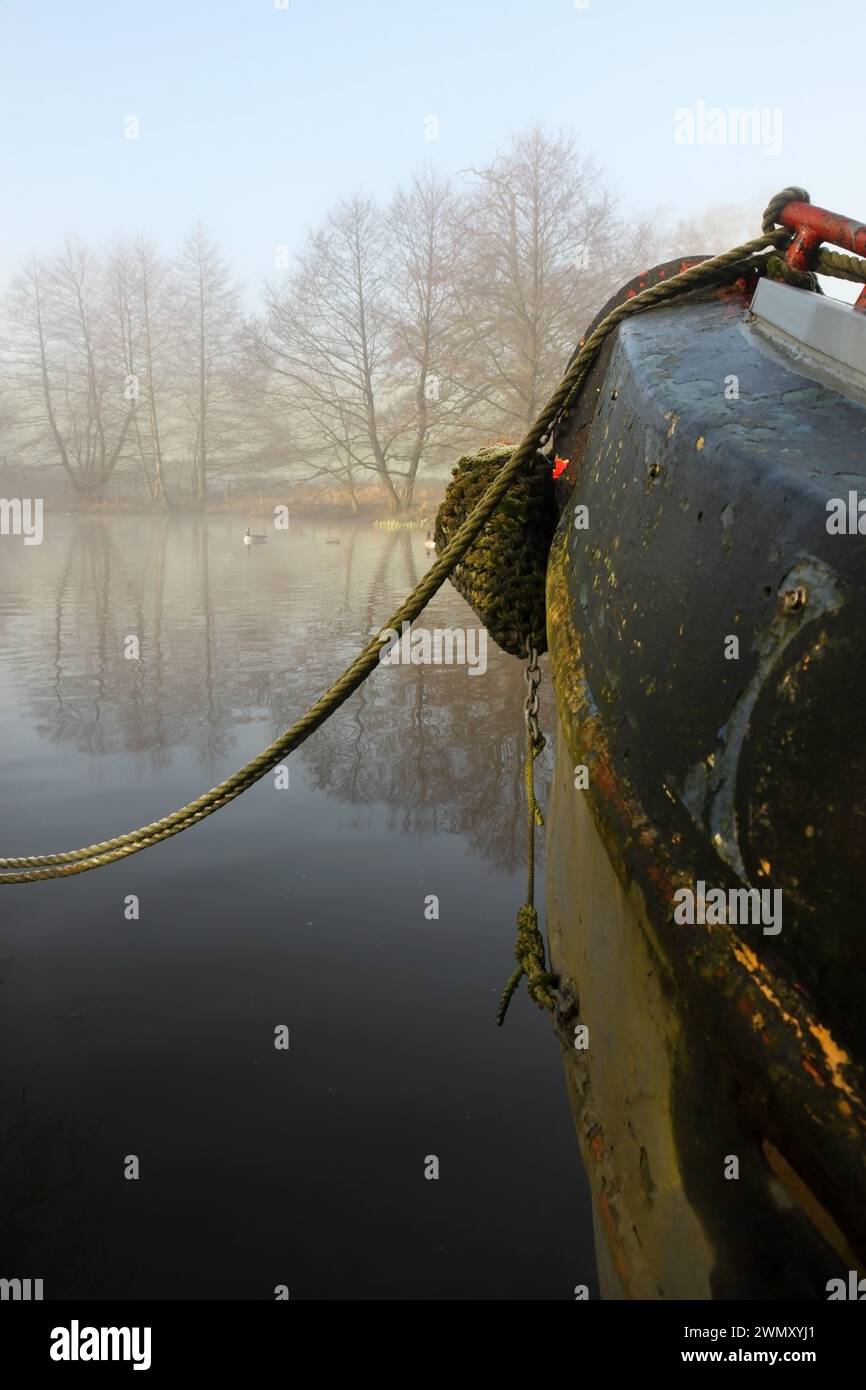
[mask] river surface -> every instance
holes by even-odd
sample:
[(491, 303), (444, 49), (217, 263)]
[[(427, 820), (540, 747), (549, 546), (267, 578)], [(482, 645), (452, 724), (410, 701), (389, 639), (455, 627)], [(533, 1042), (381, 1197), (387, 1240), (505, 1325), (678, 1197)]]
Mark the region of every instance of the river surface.
[[(492, 1024), (500, 990), (511, 970), (515, 912), (522, 898), (521, 665), (489, 644), (484, 675), (460, 666), (384, 666), (290, 761), (287, 789), (271, 774), (203, 824), (121, 863), (66, 880), (0, 889), (0, 1277), (43, 1278), (45, 1298), (272, 1299), (279, 1284), (295, 1299), (572, 1299), (577, 1283), (596, 1291), (589, 1205), (553, 1030), (521, 991), (502, 1030)], [(246, 520), (47, 516), (42, 545), (0, 536), (0, 855), (52, 852), (95, 842), (160, 817), (226, 776), (295, 720), (431, 563), (419, 533), (385, 533), (368, 525), (301, 521), (249, 551), (240, 543)], [(477, 625), (462, 599), (447, 585), (420, 622), (428, 628)], [(551, 694), (543, 691), (542, 721), (551, 729)], [(424, 914), (429, 895), (439, 898), (438, 921)], [(288, 1050), (273, 1046), (278, 1027), (288, 1028)], [(139, 639), (139, 660), (126, 659), (129, 636)], [(435, 1155), (439, 1180), (424, 1178)]]

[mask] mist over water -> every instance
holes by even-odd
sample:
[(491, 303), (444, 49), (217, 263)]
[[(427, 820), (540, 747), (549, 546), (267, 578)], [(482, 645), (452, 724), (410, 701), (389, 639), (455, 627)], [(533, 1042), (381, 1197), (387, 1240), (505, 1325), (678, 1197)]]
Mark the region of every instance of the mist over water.
[[(570, 1299), (578, 1282), (596, 1292), (589, 1203), (552, 1030), (523, 994), (500, 1031), (492, 1019), (512, 964), (514, 917), (523, 894), (522, 667), (490, 644), (483, 678), (461, 667), (383, 667), (289, 762), (290, 788), (278, 791), (272, 774), (203, 825), (97, 873), (4, 891), (0, 972), (0, 1044), (5, 1060), (0, 1101), (0, 1239), (5, 1273), (45, 1279), (45, 1298), (273, 1298), (275, 1284), (287, 1284), (292, 1298)], [(64, 517), (46, 513), (46, 544), (27, 548), (10, 536), (0, 547), (0, 737), (3, 749), (2, 854), (56, 851), (103, 839), (163, 815), (226, 776), (299, 716), (431, 563), (418, 532), (384, 533), (366, 525), (304, 521), (246, 551), (238, 518)], [(422, 618), (425, 627), (476, 626), (474, 615), (448, 585)], [(425, 920), (425, 895), (439, 895), (440, 920)], [(140, 1181), (123, 1179), (128, 1154), (140, 1157)], [(440, 1181), (424, 1180), (424, 1159), (439, 1156)], [(274, 1050), (274, 1028), (290, 1028), (290, 1050)], [(123, 658), (128, 634), (140, 638), (140, 661)], [(140, 920), (125, 920), (124, 898), (139, 896)], [(543, 691), (542, 718), (552, 733), (552, 696)]]

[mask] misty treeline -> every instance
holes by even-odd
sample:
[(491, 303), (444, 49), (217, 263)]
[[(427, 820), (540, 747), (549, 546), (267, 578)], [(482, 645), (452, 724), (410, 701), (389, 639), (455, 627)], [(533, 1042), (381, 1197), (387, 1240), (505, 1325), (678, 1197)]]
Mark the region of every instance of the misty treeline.
[(5, 457), (61, 469), (74, 494), (82, 500), (96, 501), (118, 486), (122, 475), (138, 478), (143, 495), (163, 509), (181, 502), (204, 504), (219, 472), (236, 459), (243, 466), (253, 463), (266, 421), (260, 409), (261, 373), (246, 342), (240, 294), (216, 245), (199, 225), (175, 258), (166, 258), (145, 240), (120, 244), (101, 254), (73, 241), (52, 257), (31, 257), (13, 281), (5, 301), (0, 409), (8, 418), (2, 430)]
[(397, 190), (387, 205), (358, 194), (339, 201), (295, 253), (278, 246), (259, 314), (249, 317), (220, 247), (200, 224), (174, 256), (143, 240), (129, 240), (100, 251), (70, 241), (54, 255), (29, 258), (4, 297), (0, 382), (0, 462), (61, 471), (76, 498), (94, 502), (121, 491), (160, 508), (203, 506), (232, 489), (267, 488), (269, 479), (324, 480), (353, 509), (372, 480), (395, 513), (410, 508), (423, 470), (441, 472), (460, 450), (491, 439), (518, 439), (549, 394), (586, 325), (617, 286), (671, 251), (656, 221), (623, 220), (601, 170), (567, 138), (531, 129), (487, 166), (463, 171), (451, 181), (428, 169)]

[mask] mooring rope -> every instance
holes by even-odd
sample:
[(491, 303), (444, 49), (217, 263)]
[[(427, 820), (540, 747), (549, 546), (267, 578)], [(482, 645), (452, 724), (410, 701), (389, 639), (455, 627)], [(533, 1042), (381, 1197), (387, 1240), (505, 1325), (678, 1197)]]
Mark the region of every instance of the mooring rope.
[[(413, 623), (471, 547), (516, 478), (548, 440), (558, 421), (575, 401), (605, 340), (625, 318), (673, 300), (696, 288), (731, 282), (750, 269), (765, 273), (768, 259), (758, 254), (770, 247), (779, 250), (791, 242), (792, 233), (773, 226), (775, 216), (789, 200), (809, 201), (803, 189), (785, 189), (768, 206), (762, 235), (641, 291), (614, 308), (585, 341), (557, 387), (510, 458), (433, 565), (382, 627), (400, 630), (403, 622)], [(381, 641), (377, 635), (362, 650), (343, 673), (289, 729), (229, 777), (194, 800), (157, 821), (99, 843), (56, 854), (0, 859), (0, 884), (30, 883), (73, 875), (114, 863), (188, 829), (235, 799), (309, 738), (363, 683), (379, 663)], [(862, 278), (849, 265), (847, 278)], [(843, 257), (846, 264), (859, 258)]]

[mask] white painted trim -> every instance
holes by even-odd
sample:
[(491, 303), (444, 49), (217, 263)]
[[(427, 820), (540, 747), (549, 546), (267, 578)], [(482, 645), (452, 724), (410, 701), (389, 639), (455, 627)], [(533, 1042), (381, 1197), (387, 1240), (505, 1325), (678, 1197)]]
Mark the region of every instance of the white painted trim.
[(837, 300), (765, 278), (759, 281), (751, 305), (754, 327), (791, 354), (860, 388), (866, 387), (866, 315)]

